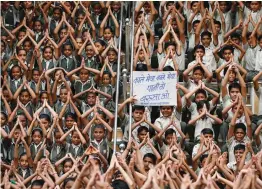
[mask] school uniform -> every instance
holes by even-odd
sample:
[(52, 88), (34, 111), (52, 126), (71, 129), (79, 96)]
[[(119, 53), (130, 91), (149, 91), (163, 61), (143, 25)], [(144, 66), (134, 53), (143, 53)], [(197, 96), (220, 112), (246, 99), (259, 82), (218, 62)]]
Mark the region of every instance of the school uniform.
[[(65, 104), (66, 103), (61, 102), (63, 101), (58, 100), (55, 105), (54, 108), (57, 113), (60, 113), (62, 109)], [(68, 104), (65, 111), (65, 114), (71, 112), (71, 113), (75, 113), (75, 112), (71, 106), (72, 105)]]
[(15, 6), (12, 5), (11, 4), (7, 10), (3, 10), (2, 8), (1, 13), (1, 15), (3, 19), (2, 18), (3, 22), (3, 25), (9, 30), (10, 30), (14, 29), (17, 22), (20, 22), (20, 18), (19, 11), (20, 13), (19, 9), (16, 9)]
[(59, 58), (58, 63), (58, 67), (62, 67), (63, 68), (68, 72), (69, 72), (77, 68), (77, 64), (78, 64), (76, 59), (75, 56), (71, 55), (67, 57), (64, 55), (63, 55)]
[(101, 14), (97, 15), (93, 12), (91, 14), (91, 19), (96, 29), (97, 35), (100, 27), (100, 23), (101, 24), (105, 15), (100, 13)]
[(27, 104), (23, 104), (26, 109), (31, 116), (33, 116), (34, 112), (34, 106), (30, 100)]
[[(160, 129), (162, 130), (168, 125), (169, 125), (171, 120), (172, 120), (176, 123), (176, 127), (178, 127), (181, 131), (181, 124), (180, 126), (181, 116), (182, 116), (180, 112), (174, 111), (171, 116), (167, 117), (165, 117), (162, 115), (154, 121), (156, 122), (153, 124)], [(175, 130), (176, 132), (176, 134), (177, 138), (181, 138), (180, 134), (179, 133), (175, 127), (173, 126), (168, 127), (171, 128)]]
[(258, 44), (259, 47), (256, 53), (255, 62), (255, 70), (259, 72), (261, 72), (262, 70), (262, 46), (261, 48)]
[[(229, 162), (234, 162), (235, 160), (234, 151), (234, 147), (239, 144), (241, 144), (245, 145), (247, 143), (251, 142), (251, 141), (248, 136), (245, 136), (242, 141), (237, 141), (235, 138), (235, 136), (233, 136), (227, 141), (228, 155), (228, 162), (231, 163)], [(251, 159), (251, 156), (249, 152), (246, 157), (246, 159), (247, 161)]]
[(23, 169), (20, 167), (19, 166), (17, 171), (20, 176), (24, 178), (22, 179), (25, 179), (32, 175), (33, 174), (33, 170), (30, 168)]
[(244, 56), (244, 64), (247, 71), (246, 81), (248, 82), (253, 80), (254, 76), (258, 74), (258, 70), (257, 72), (255, 68), (256, 66), (256, 58), (258, 50), (262, 49), (258, 46), (260, 45), (256, 45), (256, 47), (252, 48), (248, 45), (248, 47)]
[[(102, 85), (98, 87), (98, 90), (107, 94), (111, 96), (113, 95), (114, 88), (113, 87), (111, 84), (105, 85), (102, 84)], [(107, 99), (106, 97), (100, 94), (98, 95), (101, 102), (102, 101), (103, 101), (103, 105)]]
[(53, 164), (65, 156), (67, 151), (66, 146), (67, 145), (59, 145), (54, 142), (52, 146), (49, 148), (51, 148), (50, 153), (50, 160), (52, 164)]
[(10, 85), (10, 91), (11, 89), (12, 94), (16, 94), (15, 93), (20, 86), (21, 86), (23, 82), (21, 78), (20, 78), (16, 80), (14, 79), (10, 80), (9, 84), (10, 83), (9, 87)]
[(83, 154), (85, 150), (82, 144), (76, 145), (67, 143), (66, 145), (67, 151), (67, 153), (71, 153), (74, 158), (81, 157)]
[[(251, 16), (253, 20), (256, 24), (260, 21), (260, 19), (262, 16), (262, 8), (256, 12), (255, 12), (251, 10), (245, 6), (243, 12), (244, 10), (244, 15), (245, 21), (247, 20), (250, 14), (251, 14)], [(252, 23), (249, 23), (248, 27), (248, 31), (251, 32), (254, 30), (254, 25), (253, 27)], [(261, 26), (257, 29), (261, 31), (262, 27)]]
[(106, 139), (104, 139), (98, 143), (96, 140), (92, 140), (91, 142), (92, 146), (94, 146), (97, 150), (101, 151), (100, 152), (108, 161), (109, 162), (111, 158), (113, 150), (112, 152), (112, 150), (108, 145), (108, 140)]
[(53, 36), (53, 33), (55, 29), (60, 21), (55, 20), (51, 17), (48, 17), (48, 22), (49, 20), (48, 24), (49, 23), (48, 27), (51, 35)]
[[(126, 142), (130, 141), (129, 140), (129, 117), (130, 119), (129, 115), (125, 114), (124, 118), (121, 120), (120, 121), (122, 130), (124, 130), (123, 132), (124, 134), (123, 133), (123, 138), (122, 140)], [(139, 142), (138, 136), (138, 132), (137, 131), (139, 127), (144, 126), (148, 128), (149, 130), (149, 125), (147, 123), (143, 122), (139, 125), (134, 129), (133, 129), (131, 137), (132, 136), (135, 140), (135, 141)], [(131, 121), (132, 119), (132, 123), (131, 125), (135, 123), (134, 119), (132, 117)]]
[(38, 43), (41, 41), (44, 36), (44, 33), (42, 32), (35, 32), (35, 34), (34, 32), (35, 36), (34, 40)]
[(42, 58), (42, 62), (41, 60), (42, 64), (43, 70), (48, 70), (53, 68), (56, 67), (56, 63), (57, 63), (54, 58), (50, 60), (45, 60), (47, 59)]
[(85, 66), (89, 68), (97, 69), (97, 70), (102, 68), (102, 66), (100, 60), (98, 56), (94, 56), (91, 58), (87, 58), (87, 56), (84, 60), (85, 62)]
[(31, 154), (33, 160), (40, 149), (42, 144), (42, 142), (38, 143), (40, 144), (34, 144), (36, 143), (32, 142), (29, 147)]
[[(88, 89), (94, 84), (93, 79), (88, 79), (87, 81), (83, 82), (80, 80), (78, 79), (74, 81), (73, 85), (75, 92), (75, 94), (77, 94), (84, 91)], [(86, 95), (82, 95), (81, 99), (83, 100), (83, 96), (87, 96)]]
[[(7, 160), (10, 164), (13, 159), (14, 159), (14, 155), (15, 143), (14, 139), (10, 139), (12, 140), (3, 140), (3, 144), (7, 153)], [(26, 152), (25, 149), (25, 148), (22, 142), (21, 141), (18, 145), (18, 157), (22, 156), (20, 155)]]
[(217, 46), (215, 46), (211, 41), (211, 43), (208, 47), (204, 47), (205, 49), (205, 55), (203, 57), (203, 62), (209, 63), (210, 67), (211, 65), (211, 70), (209, 69), (208, 68), (209, 72), (213, 73), (212, 72), (217, 69), (217, 64), (214, 56), (213, 51)]
[(10, 134), (10, 129), (8, 125), (6, 124), (2, 126), (1, 126), (4, 131), (8, 134)]
[[(90, 105), (89, 105), (84, 101), (82, 101), (80, 107), (80, 111), (81, 109), (82, 114), (86, 112), (87, 111), (92, 108)], [(94, 114), (92, 111), (88, 116), (88, 118), (87, 116), (88, 120), (91, 120), (93, 118)]]
[[(222, 13), (224, 18), (225, 24), (225, 32), (228, 32), (232, 27), (232, 19), (233, 21), (232, 16), (232, 11), (230, 10), (224, 13)], [(218, 12), (219, 11), (216, 11), (214, 17), (215, 15), (215, 20), (219, 21), (222, 25), (222, 23), (221, 18)]]

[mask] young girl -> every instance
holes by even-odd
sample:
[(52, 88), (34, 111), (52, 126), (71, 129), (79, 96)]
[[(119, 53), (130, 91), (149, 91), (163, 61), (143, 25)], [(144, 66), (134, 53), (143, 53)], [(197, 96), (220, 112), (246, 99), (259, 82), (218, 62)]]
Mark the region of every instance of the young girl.
[[(34, 128), (30, 137), (29, 135), (30, 146), (29, 146), (32, 157), (33, 160), (36, 156), (36, 155), (39, 151), (43, 142), (43, 138), (45, 138), (46, 133), (43, 133), (42, 129), (40, 128), (35, 128), (35, 130)], [(41, 126), (41, 123), (40, 124)]]
[(115, 105), (112, 99), (113, 94), (114, 90), (114, 86), (112, 86), (112, 76), (109, 71), (104, 71), (102, 77), (102, 83), (98, 88), (98, 90), (103, 92), (111, 96), (109, 99), (103, 95), (99, 94), (100, 101), (101, 101), (104, 105), (110, 112), (114, 112), (115, 109)]
[[(108, 42), (112, 39), (114, 41), (114, 45), (118, 46), (117, 45), (118, 39), (120, 32), (119, 24), (118, 23), (115, 17), (112, 12), (111, 8), (109, 5), (108, 11), (102, 22), (100, 26), (99, 32), (99, 36), (100, 38), (103, 37), (103, 39), (107, 42)], [(105, 25), (110, 15), (114, 23), (115, 27), (114, 26), (115, 34), (114, 36), (113, 32), (113, 29), (110, 27), (109, 26), (105, 27)]]
[(8, 123), (8, 117), (6, 113), (2, 111), (1, 111), (0, 115), (1, 123), (1, 128), (5, 130), (4, 131), (8, 134), (10, 133), (10, 129)]
[(74, 158), (82, 156), (86, 147), (86, 141), (81, 133), (78, 128), (77, 124), (75, 123), (74, 123), (72, 128), (61, 137), (60, 140), (61, 141), (65, 140), (67, 136), (71, 133), (71, 142), (66, 144), (67, 153), (71, 153), (71, 154)]
[(150, 60), (148, 54), (145, 49), (143, 45), (139, 45), (138, 50), (137, 48), (137, 52), (135, 56), (134, 63), (133, 68), (134, 66), (134, 70), (139, 71), (149, 71), (153, 70), (151, 68)]

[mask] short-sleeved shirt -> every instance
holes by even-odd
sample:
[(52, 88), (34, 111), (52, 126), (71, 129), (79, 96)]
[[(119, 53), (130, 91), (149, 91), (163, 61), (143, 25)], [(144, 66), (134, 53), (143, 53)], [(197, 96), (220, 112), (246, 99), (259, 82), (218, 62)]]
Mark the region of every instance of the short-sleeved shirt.
[(245, 68), (249, 71), (253, 71), (255, 70), (256, 56), (258, 50), (260, 50), (259, 46), (257, 44), (257, 46), (253, 48), (249, 47), (248, 47), (244, 56), (244, 58)]
[(208, 117), (204, 118), (201, 118), (196, 121), (195, 126), (195, 133), (194, 135), (195, 139), (199, 137), (200, 137), (201, 133), (201, 132), (204, 128), (208, 128), (212, 130), (214, 134), (214, 132), (212, 126), (215, 123), (214, 120)]
[[(171, 116), (167, 117), (161, 116), (155, 120), (155, 126), (162, 130), (163, 129), (169, 124), (170, 124), (172, 118), (173, 121), (175, 121), (177, 127), (181, 130), (181, 124), (180, 126), (181, 117), (181, 113), (180, 113), (176, 111), (174, 111)], [(175, 130), (176, 132), (176, 134), (177, 138), (181, 138), (180, 134), (179, 133), (175, 127), (173, 126), (168, 127), (171, 128)]]
[[(200, 146), (199, 142), (198, 144), (194, 145), (192, 153), (192, 158), (194, 158), (197, 154), (200, 147)], [(207, 149), (207, 148), (204, 144), (202, 150), (203, 151)], [(208, 152), (203, 153), (206, 154), (208, 154)]]
[[(249, 142), (251, 142), (251, 141), (248, 136), (245, 136), (243, 140), (241, 141), (237, 141), (234, 136), (232, 137), (227, 141), (228, 153), (228, 158), (229, 156), (228, 160), (230, 162), (228, 163), (236, 161), (235, 159), (234, 152), (234, 147), (239, 144), (243, 144), (244, 145)], [(250, 160), (251, 156), (249, 152), (246, 157), (246, 160)]]
[[(262, 17), (262, 8), (260, 8), (260, 10), (256, 12), (252, 11), (248, 8), (245, 5), (244, 10), (244, 15), (245, 21), (247, 20), (249, 15), (251, 14), (251, 16), (254, 22), (257, 23), (259, 22), (261, 17)], [(248, 26), (248, 31), (251, 32), (254, 30), (254, 27), (250, 22)], [(262, 27), (259, 28), (261, 31)]]
[(262, 70), (262, 48), (260, 47), (259, 47), (256, 53), (255, 64), (255, 70), (261, 72)]

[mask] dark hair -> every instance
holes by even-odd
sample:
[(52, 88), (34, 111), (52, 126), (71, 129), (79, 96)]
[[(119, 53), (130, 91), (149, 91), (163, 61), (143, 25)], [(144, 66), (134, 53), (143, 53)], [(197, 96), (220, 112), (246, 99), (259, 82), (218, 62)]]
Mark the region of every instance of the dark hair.
[(66, 120), (69, 116), (70, 117), (75, 121), (77, 121), (77, 119), (76, 114), (72, 113), (73, 112), (69, 112), (65, 114), (65, 118)]
[[(71, 43), (67, 42), (63, 44), (62, 47), (62, 52), (64, 52), (65, 45), (66, 46), (70, 46), (70, 47), (73, 51), (73, 45)], [(63, 27), (62, 29), (64, 29)]]
[(193, 69), (193, 73), (198, 70), (200, 70), (203, 75), (204, 75), (205, 71), (204, 70), (201, 66), (195, 66)]
[(43, 132), (41, 128), (35, 128), (32, 130), (32, 134), (30, 135), (34, 135), (36, 133), (34, 132), (39, 132), (42, 137), (43, 137)]
[(144, 126), (140, 126), (137, 131), (138, 135), (139, 134), (143, 131), (149, 132), (149, 129), (148, 128)]
[(43, 54), (45, 50), (49, 48), (50, 48), (53, 54), (53, 48), (50, 46), (44, 46), (43, 51), (42, 50)]
[(156, 161), (157, 159), (155, 155), (151, 153), (146, 153), (143, 158), (143, 160), (147, 157), (151, 159), (152, 159), (154, 166), (156, 163)]
[(69, 177), (65, 179), (63, 183), (63, 188), (65, 188), (66, 184), (71, 181), (73, 181), (73, 183), (76, 179), (77, 178)]
[(104, 28), (104, 31), (107, 29), (111, 30), (109, 31), (112, 32), (114, 35), (113, 31), (114, 32), (112, 27), (108, 26)]
[(27, 156), (26, 152), (24, 152), (20, 154), (19, 158), (20, 160), (22, 156)]
[(115, 189), (129, 189), (129, 187), (127, 183), (125, 181), (117, 179), (118, 180), (114, 180), (112, 183), (112, 187)]
[(246, 128), (245, 124), (241, 123), (237, 123), (235, 126), (234, 131), (235, 133), (237, 129), (242, 129), (246, 135)]
[(262, 35), (258, 36), (258, 40), (259, 42), (262, 38)]
[(44, 119), (48, 121), (50, 124), (51, 120), (51, 119), (49, 115), (47, 114), (40, 114), (39, 119)]
[(194, 28), (195, 24), (201, 23), (200, 22), (200, 20), (194, 20), (192, 24)]
[(200, 162), (202, 163), (204, 159), (208, 157), (208, 154), (203, 154), (200, 158)]
[(59, 10), (60, 13), (62, 14), (63, 11), (62, 11), (61, 7), (57, 6), (53, 8), (53, 12), (56, 12), (54, 11)]
[(205, 47), (204, 46), (199, 44), (200, 45), (196, 45), (194, 48), (194, 53), (195, 53), (197, 49), (202, 49), (204, 52), (205, 54)]
[(170, 66), (165, 66), (163, 69), (163, 71), (175, 71), (173, 70), (175, 69)]
[(206, 100), (202, 100), (198, 102), (197, 105), (197, 110), (198, 110), (204, 107), (204, 103), (206, 106), (207, 110), (209, 110), (210, 106), (208, 101)]
[(72, 165), (74, 164), (73, 160), (70, 158), (66, 158), (62, 163), (63, 168), (65, 164), (65, 163), (69, 162), (73, 164)]
[(219, 26), (221, 29), (221, 22), (217, 20), (214, 20), (214, 24), (220, 25)]
[(136, 110), (140, 110), (144, 112), (145, 111), (145, 107), (144, 106), (134, 105), (132, 108), (132, 112), (134, 112)]
[(34, 180), (31, 185), (31, 189), (33, 186), (42, 186), (40, 187), (44, 186), (45, 181), (41, 179), (42, 180)]
[(109, 48), (108, 53), (107, 51), (107, 55), (110, 51), (115, 52), (116, 56), (118, 53), (114, 48)]
[(174, 129), (170, 128), (166, 130), (165, 134), (165, 138), (169, 135), (177, 134), (176, 133), (176, 131)]
[(210, 39), (212, 36), (212, 34), (208, 31), (203, 31), (201, 34), (201, 40), (204, 36), (208, 36)]
[(221, 51), (223, 54), (225, 51), (226, 50), (230, 50), (233, 54), (234, 52), (234, 50), (232, 46), (231, 45), (227, 45), (223, 47)]
[(235, 83), (232, 83), (228, 86), (228, 90), (229, 92), (234, 88), (240, 89), (239, 90), (241, 94), (241, 87), (239, 83), (233, 82)]
[[(13, 69), (18, 68), (19, 68), (21, 74), (22, 72), (22, 70), (20, 66), (19, 65), (15, 65), (11, 68), (10, 72), (11, 74), (13, 70)], [(12, 73), (11, 76), (10, 75), (11, 79), (13, 79)]]
[(8, 120), (8, 116), (6, 112), (2, 111), (1, 110), (1, 114), (3, 114), (3, 116), (4, 116), (6, 120)]
[(22, 89), (20, 93), (20, 95), (25, 92), (26, 92), (30, 95), (29, 91), (27, 90), (29, 89)]
[(235, 32), (230, 35), (231, 39), (233, 38), (237, 38), (237, 39), (241, 40), (241, 35), (239, 33)]
[(204, 136), (205, 134), (209, 134), (213, 135), (214, 134), (212, 130), (213, 129), (208, 128), (204, 128), (204, 130), (203, 128), (201, 132)]
[(110, 72), (106, 70), (106, 71), (103, 72), (103, 77), (105, 75), (109, 75), (110, 79), (111, 77), (111, 73)]
[(207, 99), (207, 95), (205, 90), (203, 89), (198, 89), (195, 93), (195, 97), (199, 94), (203, 94)]
[(168, 42), (166, 43), (165, 44), (164, 49), (166, 50), (169, 46), (173, 46), (176, 47), (176, 44), (173, 42)]
[(105, 41), (101, 39), (97, 39), (95, 42), (95, 43), (99, 43), (103, 46), (106, 46), (106, 42)]
[(235, 151), (240, 150), (244, 150), (245, 152), (245, 145), (243, 144), (237, 144), (234, 148), (234, 154), (235, 152)]
[(93, 126), (93, 130), (97, 129), (101, 129), (106, 130), (105, 126), (102, 124), (96, 124)]
[(160, 110), (161, 109), (164, 107), (171, 107), (171, 109), (174, 109), (174, 106), (160, 106)]

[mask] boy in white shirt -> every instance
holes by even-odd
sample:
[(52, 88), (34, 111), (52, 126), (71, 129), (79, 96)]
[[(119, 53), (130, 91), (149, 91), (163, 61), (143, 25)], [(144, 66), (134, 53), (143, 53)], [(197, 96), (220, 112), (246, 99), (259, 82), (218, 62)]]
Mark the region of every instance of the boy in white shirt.
[(189, 121), (188, 124), (193, 125), (195, 125), (195, 135), (194, 133), (195, 140), (198, 140), (200, 136), (201, 132), (204, 128), (209, 128), (213, 130), (212, 127), (213, 124), (222, 124), (222, 120), (213, 115), (212, 116), (209, 112), (209, 103), (206, 101), (201, 101), (197, 103), (197, 110), (199, 115), (196, 116)]

